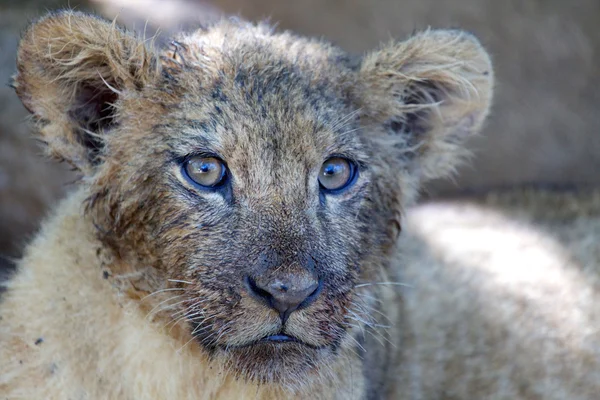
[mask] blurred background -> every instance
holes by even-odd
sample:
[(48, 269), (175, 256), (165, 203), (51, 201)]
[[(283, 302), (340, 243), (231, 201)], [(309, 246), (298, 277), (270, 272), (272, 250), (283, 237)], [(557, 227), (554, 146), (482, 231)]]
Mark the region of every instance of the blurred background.
[(16, 48), (20, 33), (30, 20), (56, 8), (67, 7), (98, 12), (111, 19), (118, 15), (121, 22), (136, 30), (148, 29), (152, 33), (160, 25), (163, 37), (180, 28), (190, 29), (200, 22), (224, 13), (237, 15), (250, 20), (268, 19), (282, 30), (289, 29), (305, 35), (322, 37), (353, 53), (362, 53), (391, 38), (404, 39), (414, 31), (429, 27), (466, 29), (477, 35), (491, 54), (495, 65), (497, 84), (493, 112), (482, 135), (467, 145), (475, 152), (471, 163), (462, 167), (454, 180), (432, 182), (426, 189), (426, 195), (439, 198), (457, 193), (528, 184), (568, 187), (600, 185), (600, 18), (600, 1), (596, 0), (445, 0), (216, 0), (210, 1), (186, 0), (94, 0), (86, 1), (0, 0), (0, 97), (0, 264), (8, 265), (34, 231), (50, 206), (63, 195), (77, 177), (64, 166), (45, 160), (26, 122), (27, 114), (14, 93), (6, 84), (14, 71)]

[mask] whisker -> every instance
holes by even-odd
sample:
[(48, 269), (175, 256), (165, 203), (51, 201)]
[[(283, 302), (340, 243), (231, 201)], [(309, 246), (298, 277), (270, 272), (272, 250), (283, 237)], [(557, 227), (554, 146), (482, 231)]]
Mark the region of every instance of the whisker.
[(182, 280), (172, 279), (168, 279), (169, 282), (182, 283), (189, 284), (193, 284), (193, 282), (186, 281)]
[[(186, 319), (185, 315), (174, 319), (173, 319), (166, 323), (163, 327), (163, 329), (165, 329), (169, 328), (169, 333), (171, 333), (174, 328), (182, 321), (186, 320)], [(170, 329), (169, 326), (169, 325), (171, 325)]]
[[(181, 314), (185, 315), (184, 316), (189, 318), (204, 314), (205, 310), (203, 307), (197, 307), (201, 305), (197, 302), (195, 305), (189, 308), (184, 308), (171, 314), (170, 317), (173, 318)], [(202, 303), (206, 302), (207, 301), (203, 301)]]
[(175, 352), (179, 354), (187, 345), (195, 339), (195, 336), (192, 336), (192, 338), (186, 342), (183, 346), (179, 348), (179, 349)]
[(141, 301), (145, 300), (147, 298), (155, 295), (161, 293), (172, 291), (184, 291), (187, 289), (181, 288), (166, 288), (164, 289), (158, 290), (147, 295), (142, 298)]
[(377, 298), (373, 296), (362, 293), (354, 293), (358, 296), (366, 298), (381, 304), (383, 304), (383, 302), (382, 300)]
[(367, 304), (359, 304), (352, 302), (350, 303), (357, 305), (359, 305), (362, 307), (364, 307), (368, 309), (365, 311), (369, 311), (377, 313), (387, 320), (391, 323), (392, 321), (386, 314), (376, 308), (371, 306)]
[[(218, 342), (221, 337), (230, 330), (231, 325), (229, 324), (220, 329), (220, 333), (221, 332), (218, 336), (214, 341), (215, 343)], [(233, 322), (232, 320), (231, 322)]]
[(358, 288), (370, 286), (386, 285), (395, 286), (401, 286), (410, 288), (414, 288), (413, 287), (412, 285), (400, 282), (371, 282), (369, 283), (365, 283), (359, 284), (354, 286), (354, 288)]
[(368, 326), (369, 329), (365, 329), (361, 326), (354, 324), (348, 321), (345, 325), (360, 329), (363, 333), (364, 334), (368, 333), (369, 334), (383, 346), (385, 346), (381, 339), (385, 340), (388, 343), (395, 348), (397, 348), (396, 344), (391, 341), (388, 337), (378, 330), (373, 328), (373, 327)]
[(218, 337), (214, 339), (213, 339), (207, 344), (212, 345), (216, 343), (216, 342), (222, 335), (219, 334), (224, 330), (222, 329), (224, 329), (236, 321), (231, 320), (233, 321), (230, 321), (221, 327), (220, 326), (219, 330), (214, 332), (210, 335), (203, 339), (206, 340), (207, 340), (213, 336), (218, 335)]
[(355, 338), (350, 334), (348, 334), (347, 337), (351, 339), (362, 351), (366, 353), (367, 351), (363, 345)]
[(367, 321), (363, 319), (357, 314), (353, 311), (349, 309), (348, 308), (348, 312), (349, 312), (355, 317), (350, 316), (348, 317), (362, 323), (368, 326), (373, 327), (387, 328), (391, 328), (391, 326), (379, 324), (374, 322)]
[(147, 313), (146, 318), (148, 318), (152, 315), (156, 314), (156, 313), (164, 310), (173, 306), (169, 306), (161, 307), (161, 305), (170, 301), (179, 299), (180, 298), (184, 296), (175, 296), (166, 299), (157, 304), (154, 308)]

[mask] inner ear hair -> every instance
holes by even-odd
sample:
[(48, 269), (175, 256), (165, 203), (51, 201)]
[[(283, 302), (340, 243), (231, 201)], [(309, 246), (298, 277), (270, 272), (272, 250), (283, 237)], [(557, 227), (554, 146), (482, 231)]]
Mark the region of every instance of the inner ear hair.
[(17, 73), (14, 78), (15, 90), (25, 106), (34, 116), (41, 139), (48, 144), (48, 154), (70, 163), (85, 173), (92, 172), (95, 166), (100, 162), (105, 135), (118, 125), (119, 105), (124, 93), (138, 92), (156, 80), (160, 73), (160, 64), (154, 50), (142, 40), (113, 23), (91, 15), (67, 10), (49, 15), (32, 24), (25, 32), (19, 46), (17, 57)]
[(116, 111), (116, 104), (119, 94), (107, 82), (102, 81), (103, 85), (93, 84), (86, 82), (81, 83), (76, 90), (73, 101), (70, 105), (68, 112), (69, 117), (75, 122), (76, 136), (79, 143), (87, 149), (89, 161), (95, 166), (99, 161), (99, 156), (103, 147), (103, 140), (102, 136), (112, 129), (117, 124)]
[(398, 157), (410, 163), (406, 164), (423, 179), (440, 177), (452, 172), (455, 166), (467, 153), (462, 142), (479, 131), (490, 108), (493, 85), (493, 74), (489, 56), (474, 36), (467, 32), (455, 30), (429, 30), (418, 34), (403, 42), (393, 42), (367, 55), (361, 64), (360, 77), (361, 99), (367, 121), (377, 127), (373, 131), (373, 140), (385, 147), (384, 151), (395, 151)]
[(443, 100), (442, 88), (437, 87), (435, 83), (428, 81), (421, 81), (421, 82), (409, 84), (404, 88), (401, 95), (395, 95), (398, 105), (398, 111), (388, 120), (389, 128), (389, 133), (397, 135), (406, 135), (410, 137), (409, 141), (415, 146), (418, 140), (428, 129), (427, 125), (429, 113), (438, 112), (437, 107), (440, 106)]

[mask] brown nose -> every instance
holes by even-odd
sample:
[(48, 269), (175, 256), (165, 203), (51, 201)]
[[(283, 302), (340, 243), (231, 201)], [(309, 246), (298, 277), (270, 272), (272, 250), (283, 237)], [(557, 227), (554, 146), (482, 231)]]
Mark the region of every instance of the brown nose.
[(255, 278), (247, 277), (246, 281), (249, 291), (253, 296), (280, 313), (281, 320), (285, 323), (290, 314), (299, 308), (306, 307), (315, 300), (319, 293), (321, 288), (321, 284), (312, 274), (306, 273), (295, 274), (289, 273), (282, 276), (265, 276)]

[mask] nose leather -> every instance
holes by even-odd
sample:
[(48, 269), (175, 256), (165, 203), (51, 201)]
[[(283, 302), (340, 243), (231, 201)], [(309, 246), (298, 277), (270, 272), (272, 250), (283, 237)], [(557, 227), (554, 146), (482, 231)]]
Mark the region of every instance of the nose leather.
[(281, 312), (286, 312), (295, 310), (305, 299), (317, 289), (319, 283), (315, 280), (311, 280), (299, 282), (292, 279), (287, 282), (280, 280), (276, 280), (268, 284), (267, 288), (263, 289), (269, 293), (272, 297), (272, 303), (274, 308)]
[(254, 296), (259, 298), (270, 307), (279, 312), (282, 319), (285, 322), (291, 313), (299, 308), (308, 305), (318, 294), (320, 288), (320, 284), (318, 280), (309, 270), (292, 273), (266, 274), (249, 280), (249, 289)]

